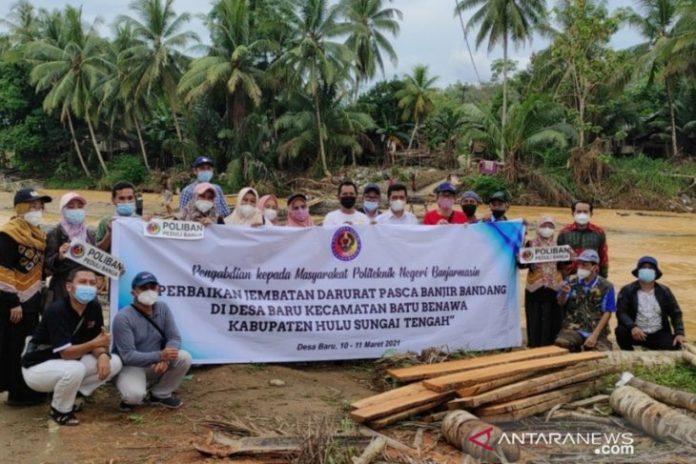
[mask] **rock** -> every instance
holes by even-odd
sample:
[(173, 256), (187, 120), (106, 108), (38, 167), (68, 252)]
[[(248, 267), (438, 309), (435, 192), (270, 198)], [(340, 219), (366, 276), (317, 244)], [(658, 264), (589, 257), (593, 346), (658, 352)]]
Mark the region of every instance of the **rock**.
[(286, 384), (283, 380), (279, 379), (273, 379), (269, 381), (269, 385), (278, 387), (285, 386)]

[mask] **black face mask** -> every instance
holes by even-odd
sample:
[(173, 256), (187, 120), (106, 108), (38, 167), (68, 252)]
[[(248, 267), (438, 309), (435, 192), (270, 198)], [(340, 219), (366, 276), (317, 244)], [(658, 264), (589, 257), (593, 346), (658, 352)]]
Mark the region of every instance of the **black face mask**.
[(462, 205), (462, 211), (469, 217), (470, 217), (474, 216), (477, 209), (477, 205), (469, 204), (464, 204), (466, 205)]
[(340, 199), (340, 203), (344, 208), (349, 209), (353, 208), (355, 205), (356, 201), (356, 197), (341, 197)]
[(492, 210), (492, 215), (493, 215), (495, 219), (500, 219), (504, 216), (506, 211), (504, 210)]

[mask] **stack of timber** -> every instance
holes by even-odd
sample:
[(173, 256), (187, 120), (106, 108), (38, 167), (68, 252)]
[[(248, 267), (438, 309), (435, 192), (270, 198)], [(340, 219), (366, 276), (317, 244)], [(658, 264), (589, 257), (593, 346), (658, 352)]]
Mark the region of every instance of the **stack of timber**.
[(396, 380), (408, 384), (352, 403), (351, 417), (357, 422), (366, 423), (377, 429), (411, 417), (444, 407), (446, 402), (449, 409), (465, 409), (490, 422), (511, 421), (546, 412), (558, 404), (577, 400), (593, 395), (600, 386), (601, 377), (615, 371), (616, 367), (598, 362), (607, 356), (602, 352), (569, 353), (566, 349), (549, 346), (453, 361), (389, 370), (389, 375)]

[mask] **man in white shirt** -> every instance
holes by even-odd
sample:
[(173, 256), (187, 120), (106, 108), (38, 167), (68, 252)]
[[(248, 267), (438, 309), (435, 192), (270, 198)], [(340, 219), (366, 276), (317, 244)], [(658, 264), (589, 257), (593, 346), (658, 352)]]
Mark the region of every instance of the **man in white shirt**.
[(377, 224), (415, 225), (419, 223), (415, 215), (405, 210), (407, 202), (407, 189), (405, 185), (397, 183), (389, 186), (388, 189), (388, 196), (390, 208), (382, 214), (377, 217)]
[(357, 198), (357, 187), (354, 182), (347, 180), (339, 184), (338, 193), (338, 197), (340, 204), (340, 208), (327, 214), (324, 219), (323, 225), (331, 227), (340, 226), (345, 224), (354, 225), (369, 224), (369, 220), (366, 215), (356, 210), (355, 206)]

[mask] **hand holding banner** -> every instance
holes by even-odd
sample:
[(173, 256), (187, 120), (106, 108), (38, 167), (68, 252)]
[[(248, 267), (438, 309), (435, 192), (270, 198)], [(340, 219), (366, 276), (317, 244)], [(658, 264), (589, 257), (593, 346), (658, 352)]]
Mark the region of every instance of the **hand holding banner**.
[(567, 244), (562, 246), (542, 247), (528, 247), (520, 249), (519, 256), (519, 260), (521, 264), (527, 264), (548, 262), (569, 261), (571, 260), (571, 249)]

